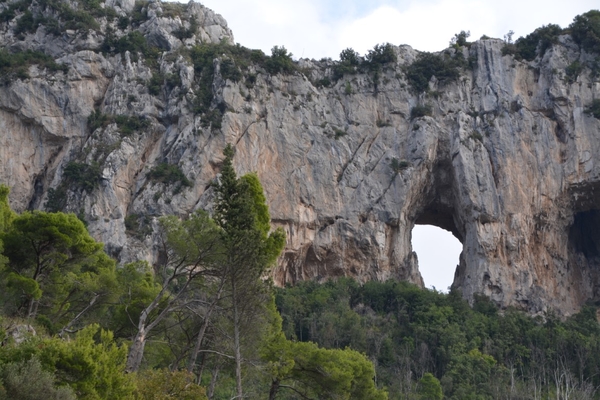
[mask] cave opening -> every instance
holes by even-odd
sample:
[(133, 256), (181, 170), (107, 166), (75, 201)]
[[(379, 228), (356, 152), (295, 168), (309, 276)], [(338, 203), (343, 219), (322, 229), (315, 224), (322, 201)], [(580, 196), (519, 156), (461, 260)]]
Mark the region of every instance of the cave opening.
[(569, 233), (569, 243), (573, 251), (581, 254), (589, 261), (594, 260), (596, 265), (600, 264), (600, 210), (596, 209), (590, 209), (592, 210), (582, 211), (575, 214), (573, 223), (570, 228)]
[(464, 227), (459, 218), (454, 207), (456, 199), (455, 188), (456, 190), (454, 171), (450, 160), (442, 157), (439, 162), (432, 168), (431, 180), (425, 190), (412, 215), (414, 223), (411, 233), (411, 243), (413, 251), (417, 254), (418, 266), (425, 287), (430, 288), (434, 287), (438, 291), (447, 292), (454, 283), (460, 261), (465, 234)]
[(420, 272), (426, 288), (434, 288), (438, 291), (447, 293), (453, 283), (463, 245), (451, 232), (434, 225), (428, 225), (416, 224), (412, 231), (412, 247), (418, 258)]

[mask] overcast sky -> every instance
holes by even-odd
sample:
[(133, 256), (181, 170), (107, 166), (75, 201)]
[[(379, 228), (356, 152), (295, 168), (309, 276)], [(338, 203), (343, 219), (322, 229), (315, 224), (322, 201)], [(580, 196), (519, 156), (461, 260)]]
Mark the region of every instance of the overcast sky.
[(337, 59), (341, 50), (351, 47), (363, 55), (376, 44), (388, 42), (396, 45), (407, 44), (420, 51), (442, 51), (454, 35), (462, 30), (471, 31), (471, 39), (479, 39), (483, 34), (501, 39), (510, 29), (515, 32), (514, 39), (529, 34), (538, 27), (551, 23), (565, 27), (569, 25), (575, 16), (600, 7), (599, 0), (493, 0), (262, 0), (199, 0), (206, 6), (225, 17), (234, 34), (236, 42), (250, 48), (261, 49), (268, 55), (273, 45), (283, 45), (298, 58), (302, 57), (319, 59), (325, 57)]
[[(575, 16), (600, 7), (600, 0), (493, 0), (253, 0), (200, 0), (201, 3), (223, 16), (232, 30), (237, 43), (249, 48), (261, 49), (268, 55), (274, 45), (285, 46), (297, 58), (339, 58), (339, 53), (349, 46), (363, 55), (376, 44), (389, 42), (395, 45), (407, 44), (420, 51), (440, 51), (447, 47), (451, 38), (462, 30), (471, 32), (471, 41), (484, 36), (501, 38), (512, 29), (515, 33), (514, 39), (529, 34), (539, 27), (551, 23), (566, 27), (570, 24)], [(451, 284), (462, 246), (450, 233), (431, 226), (417, 226), (413, 232), (413, 248), (417, 252), (421, 272), (427, 287), (435, 286), (437, 290), (446, 291)]]

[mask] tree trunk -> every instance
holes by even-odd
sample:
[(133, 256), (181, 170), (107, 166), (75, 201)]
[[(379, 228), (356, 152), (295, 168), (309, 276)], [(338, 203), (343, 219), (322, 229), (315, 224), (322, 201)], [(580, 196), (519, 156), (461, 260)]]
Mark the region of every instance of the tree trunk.
[(276, 379), (272, 381), (272, 382), (269, 394), (269, 400), (275, 400), (275, 398), (278, 392), (280, 386), (280, 382), (279, 379)]
[(234, 279), (232, 286), (232, 297), (234, 317), (234, 348), (236, 368), (236, 376), (237, 396), (238, 400), (243, 398), (242, 381), (241, 362), (240, 335), (239, 329), (240, 331), (239, 313), (237, 301), (236, 285)]
[(217, 303), (220, 299), (222, 291), (223, 284), (221, 284), (214, 300), (210, 305), (205, 317), (203, 324), (197, 337), (196, 343), (189, 360), (187, 368), (188, 372), (193, 372), (193, 369), (200, 350), (207, 327), (208, 327), (211, 315)]
[(136, 335), (130, 347), (127, 359), (125, 371), (128, 372), (137, 372), (139, 369), (142, 361), (146, 339), (145, 334), (145, 330), (141, 328)]
[(213, 371), (210, 384), (209, 385), (207, 396), (210, 399), (212, 399), (214, 395), (214, 392), (219, 373), (220, 367), (218, 364)]

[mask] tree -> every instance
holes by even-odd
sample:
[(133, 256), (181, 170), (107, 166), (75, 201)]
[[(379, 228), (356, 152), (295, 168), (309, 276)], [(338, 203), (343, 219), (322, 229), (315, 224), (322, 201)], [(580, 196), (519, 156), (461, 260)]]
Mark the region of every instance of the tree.
[[(97, 324), (92, 324), (79, 331), (72, 340), (64, 340), (56, 337), (46, 338), (33, 336), (19, 345), (12, 344), (1, 348), (0, 353), (0, 363), (28, 365), (29, 360), (36, 358), (40, 361), (42, 369), (53, 375), (53, 380), (57, 386), (68, 386), (73, 389), (78, 399), (116, 399), (129, 398), (133, 394), (134, 386), (130, 376), (124, 373), (127, 350), (125, 346), (117, 346), (114, 341), (112, 333), (101, 329)], [(27, 366), (30, 370), (35, 371), (35, 365)], [(36, 399), (43, 398), (53, 398), (45, 396), (37, 396)], [(27, 379), (34, 381), (32, 376)]]
[(185, 371), (169, 371), (167, 368), (162, 370), (150, 370), (138, 373), (137, 382), (136, 398), (146, 400), (161, 400), (170, 398), (182, 400), (207, 400), (204, 388), (194, 383), (194, 375)]
[(461, 47), (469, 44), (469, 42), (467, 42), (467, 39), (470, 35), (470, 31), (465, 31), (463, 30), (459, 33), (454, 35), (450, 42), (450, 46), (457, 47)]
[(226, 258), (223, 267), (226, 272), (227, 285), (226, 289), (230, 298), (231, 319), (233, 330), (233, 345), (236, 375), (236, 387), (238, 399), (243, 397), (242, 378), (241, 332), (245, 324), (252, 324), (254, 315), (262, 313), (265, 301), (265, 286), (261, 279), (269, 266), (275, 262), (285, 244), (285, 235), (282, 228), (270, 233), (270, 217), (260, 181), (254, 173), (238, 178), (233, 167), (234, 148), (229, 144), (223, 149), (225, 157), (219, 181), (215, 185), (216, 198), (214, 212), (215, 221), (222, 230), (222, 240), (225, 247)]
[(28, 360), (9, 363), (0, 368), (0, 399), (25, 400), (52, 399), (53, 400), (74, 400), (77, 398), (70, 387), (56, 387), (54, 383), (55, 378), (54, 374), (43, 370), (40, 362), (37, 357), (33, 357)]
[(441, 385), (438, 379), (430, 373), (425, 373), (419, 382), (418, 394), (420, 400), (442, 400), (443, 396), (442, 389)]
[(160, 220), (163, 234), (163, 248), (164, 260), (161, 264), (156, 266), (153, 279), (158, 285), (159, 289), (148, 305), (142, 309), (137, 320), (136, 333), (129, 351), (127, 362), (127, 371), (135, 373), (140, 367), (148, 334), (172, 312), (185, 306), (184, 300), (190, 286), (207, 275), (212, 273), (219, 262), (222, 252), (218, 228), (205, 212), (199, 211), (190, 216), (189, 220), (182, 222), (174, 217), (167, 217)]
[(295, 66), (292, 59), (292, 53), (288, 53), (287, 49), (283, 46), (274, 46), (271, 51), (272, 53), (271, 57), (267, 60), (265, 66), (268, 72), (272, 74), (283, 73), (291, 73), (295, 70)]
[(583, 14), (576, 16), (573, 22), (569, 27), (574, 40), (587, 51), (596, 53), (600, 52), (600, 10), (591, 10)]
[(115, 263), (103, 252), (103, 245), (92, 238), (83, 224), (74, 214), (52, 213), (34, 211), (23, 213), (13, 218), (8, 228), (0, 237), (4, 243), (4, 253), (8, 259), (8, 264), (0, 271), (3, 278), (4, 289), (2, 295), (6, 309), (11, 314), (34, 318), (39, 315), (47, 321), (51, 330), (61, 327), (67, 330), (80, 321), (83, 316), (97, 310), (109, 301), (115, 293), (116, 282)]

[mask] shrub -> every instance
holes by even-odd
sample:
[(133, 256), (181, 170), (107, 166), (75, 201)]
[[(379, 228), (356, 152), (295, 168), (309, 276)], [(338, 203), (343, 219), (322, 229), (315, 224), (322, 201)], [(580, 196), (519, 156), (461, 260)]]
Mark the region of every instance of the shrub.
[(151, 170), (148, 174), (148, 178), (155, 182), (158, 182), (166, 184), (171, 184), (178, 183), (182, 186), (191, 187), (191, 183), (178, 166), (176, 165), (165, 163), (160, 163)]
[(579, 61), (575, 61), (568, 66), (567, 67), (565, 73), (565, 79), (567, 83), (574, 83), (579, 75), (583, 70), (583, 66)]
[(434, 75), (442, 83), (456, 80), (460, 75), (460, 69), (466, 65), (466, 61), (461, 53), (452, 58), (449, 54), (438, 55), (426, 52), (418, 55), (417, 59), (410, 65), (406, 69), (406, 76), (409, 83), (415, 92), (421, 93), (427, 90), (429, 86), (429, 82)]
[(37, 64), (41, 70), (45, 68), (53, 72), (61, 71), (66, 72), (69, 68), (65, 65), (56, 63), (53, 58), (41, 52), (28, 50), (23, 52), (10, 53), (4, 49), (0, 49), (0, 74), (4, 83), (8, 83), (14, 78), (25, 79), (29, 77), (27, 70), (28, 66)]
[(131, 214), (126, 216), (124, 221), (126, 230), (126, 234), (127, 233), (141, 240), (152, 233), (152, 229), (150, 225), (150, 220), (147, 216), (136, 214)]
[(459, 33), (454, 35), (450, 42), (450, 46), (453, 47), (457, 48), (469, 45), (471, 44), (467, 41), (467, 39), (470, 35), (470, 31), (464, 31), (464, 30)]
[(600, 10), (591, 10), (591, 11), (575, 17), (573, 22), (569, 27), (572, 36), (576, 43), (577, 43), (588, 52), (600, 53)]
[(0, 380), (2, 384), (0, 386), (3, 390), (0, 394), (3, 398), (16, 400), (47, 399), (75, 400), (77, 397), (71, 388), (67, 386), (59, 387), (55, 386), (55, 378), (54, 374), (43, 369), (41, 363), (37, 357), (33, 357), (26, 361), (13, 362), (3, 365), (0, 369)]
[(367, 55), (365, 57), (365, 61), (371, 69), (373, 68), (377, 68), (387, 63), (393, 62), (397, 62), (397, 57), (393, 47), (389, 42), (384, 44), (377, 44), (373, 49), (368, 51)]
[(235, 64), (233, 60), (229, 59), (226, 59), (221, 62), (220, 69), (221, 75), (223, 79), (230, 80), (234, 82), (238, 82), (242, 78), (242, 74)]
[(334, 132), (334, 136), (336, 140), (342, 137), (347, 135), (347, 131), (342, 130), (336, 127), (333, 128)]
[(357, 72), (357, 68), (360, 64), (362, 60), (359, 54), (351, 48), (347, 48), (340, 53), (340, 61), (335, 63), (333, 67), (333, 71), (332, 78), (336, 81), (342, 78), (346, 74), (353, 74)]
[(100, 165), (94, 161), (90, 166), (89, 164), (70, 161), (66, 166), (63, 174), (66, 179), (75, 186), (89, 193), (98, 187), (102, 177), (102, 173)]
[(93, 132), (97, 129), (102, 127), (106, 127), (110, 122), (110, 118), (107, 114), (103, 114), (100, 110), (94, 110), (88, 117), (87, 122), (91, 132)]
[(410, 115), (411, 119), (414, 119), (426, 116), (431, 116), (432, 114), (432, 108), (430, 105), (426, 104), (424, 105), (418, 105), (412, 108), (411, 111)]
[(134, 132), (138, 132), (150, 126), (149, 120), (141, 116), (136, 116), (118, 115), (113, 118), (120, 132), (124, 136), (128, 136), (134, 133)]
[(404, 160), (399, 160), (399, 159), (395, 157), (391, 159), (390, 166), (390, 167), (394, 173), (395, 174), (397, 174), (403, 170), (408, 168), (409, 166), (410, 168), (410, 164), (408, 161)]
[(271, 74), (285, 73), (289, 74), (294, 72), (297, 69), (292, 59), (292, 53), (288, 53), (287, 49), (283, 46), (274, 46), (271, 51), (272, 53), (270, 58), (266, 60), (265, 67), (267, 71)]
[(521, 37), (513, 44), (509, 43), (503, 47), (502, 52), (503, 55), (510, 54), (514, 55), (516, 59), (520, 60), (523, 59), (531, 61), (539, 54), (541, 58), (545, 54), (546, 50), (558, 41), (558, 37), (563, 31), (558, 25), (552, 24), (540, 27), (525, 37)]
[(586, 114), (591, 115), (596, 118), (600, 120), (600, 99), (595, 99), (585, 110)]

